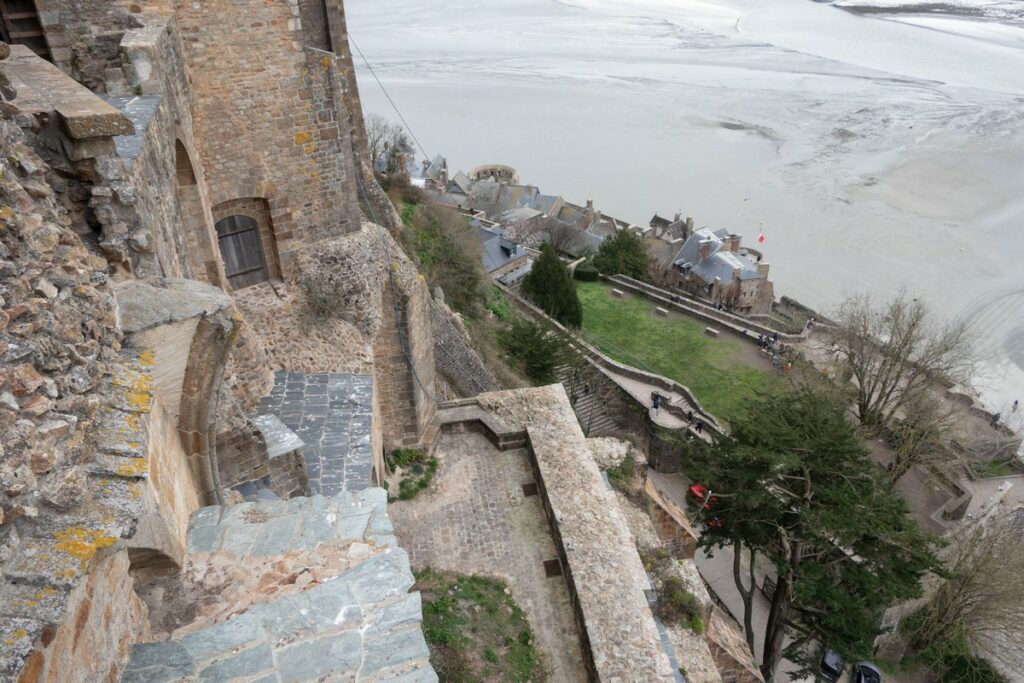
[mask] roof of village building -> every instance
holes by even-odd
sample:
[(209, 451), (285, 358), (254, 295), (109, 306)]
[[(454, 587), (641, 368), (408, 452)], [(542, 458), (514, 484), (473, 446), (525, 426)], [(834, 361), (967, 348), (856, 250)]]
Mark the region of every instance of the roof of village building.
[(513, 262), (526, 257), (525, 249), (514, 242), (505, 238), (500, 230), (483, 228), (479, 221), (472, 221), (471, 225), (476, 226), (476, 235), (481, 244), (482, 250), (481, 260), (484, 270), (489, 273), (501, 268)]
[(668, 219), (662, 217), (656, 213), (650, 221), (649, 225), (653, 228), (666, 228), (673, 222)]
[[(726, 281), (733, 279), (736, 268), (741, 269), (740, 280), (763, 279), (765, 276), (758, 272), (757, 265), (743, 254), (726, 250), (724, 240), (730, 236), (729, 232), (723, 229), (713, 232), (706, 227), (697, 230), (684, 244), (674, 259), (674, 265), (690, 267), (692, 273), (709, 283), (714, 282), (716, 278)], [(705, 258), (700, 258), (701, 245), (710, 242), (710, 252)]]
[(555, 195), (548, 195), (538, 194), (535, 198), (532, 206), (546, 215), (550, 215), (558, 209), (563, 201), (562, 197)]
[(454, 177), (451, 182), (464, 194), (468, 193), (472, 185), (472, 182), (464, 172), (460, 170)]
[(499, 220), (508, 223), (519, 221), (521, 222), (530, 220), (543, 215), (541, 211), (527, 207), (521, 207), (508, 210), (500, 214)]

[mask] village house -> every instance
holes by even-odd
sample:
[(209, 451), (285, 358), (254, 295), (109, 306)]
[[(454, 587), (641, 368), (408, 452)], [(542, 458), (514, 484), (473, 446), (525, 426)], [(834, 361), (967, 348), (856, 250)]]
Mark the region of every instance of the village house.
[(671, 270), (677, 286), (708, 300), (715, 305), (720, 304), (738, 312), (748, 314), (766, 314), (770, 312), (774, 298), (773, 283), (768, 279), (769, 265), (761, 261), (759, 252), (752, 260), (750, 251), (741, 247), (741, 236), (722, 229), (713, 232), (707, 228), (699, 228), (687, 239), (672, 261)]

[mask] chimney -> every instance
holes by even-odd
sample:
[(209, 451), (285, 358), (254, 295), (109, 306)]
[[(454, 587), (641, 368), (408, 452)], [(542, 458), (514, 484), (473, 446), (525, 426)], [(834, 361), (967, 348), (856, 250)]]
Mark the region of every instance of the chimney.
[(677, 212), (674, 217), (673, 223), (679, 223), (682, 217), (680, 212)]
[(589, 198), (586, 202), (586, 208), (588, 211), (592, 211), (594, 207), (593, 200)]
[(701, 262), (707, 258), (710, 254), (712, 245), (712, 241), (709, 239), (704, 239), (699, 243), (698, 262)]
[(694, 222), (692, 217), (687, 216), (685, 224), (685, 233), (682, 237), (687, 238), (694, 233)]
[(727, 249), (731, 252), (738, 252), (740, 247), (741, 236), (736, 234), (730, 234), (728, 238)]
[(732, 278), (736, 281), (740, 280), (741, 275), (743, 270), (741, 266), (737, 266), (733, 268)]
[(757, 267), (757, 272), (761, 275), (766, 279), (768, 278), (769, 272), (770, 267), (768, 263), (764, 262), (758, 262)]

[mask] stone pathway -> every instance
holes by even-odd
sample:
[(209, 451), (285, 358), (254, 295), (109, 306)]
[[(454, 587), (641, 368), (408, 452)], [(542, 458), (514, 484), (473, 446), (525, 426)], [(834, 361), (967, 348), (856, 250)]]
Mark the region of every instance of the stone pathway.
[(373, 460), (371, 443), (373, 380), (371, 375), (319, 373), (309, 374), (282, 371), (277, 373), (271, 394), (262, 401), (259, 410), (260, 414), (274, 414), (305, 443), (303, 450), (311, 492), (331, 496), (346, 491), (358, 491), (369, 487)]
[(533, 628), (538, 646), (549, 668), (549, 680), (567, 683), (586, 680), (578, 633), (564, 576), (546, 578), (543, 562), (558, 557), (539, 495), (525, 497), (522, 485), (536, 481), (524, 448), (498, 452), (484, 436), (471, 432), (440, 435), (435, 451), (441, 463), (433, 486), (411, 501), (393, 503), (389, 510), (402, 546), (408, 550), (413, 566), (495, 577), (506, 581)]

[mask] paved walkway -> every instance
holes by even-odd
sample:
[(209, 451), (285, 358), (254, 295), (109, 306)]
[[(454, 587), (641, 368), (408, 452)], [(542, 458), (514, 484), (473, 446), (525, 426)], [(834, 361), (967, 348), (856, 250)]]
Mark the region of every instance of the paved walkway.
[[(693, 559), (702, 577), (730, 612), (742, 625), (743, 603), (733, 577), (733, 550), (729, 547), (714, 550), (710, 555), (700, 548)], [(682, 474), (665, 474), (649, 469), (648, 476), (657, 484), (658, 488), (676, 504), (686, 510), (686, 491), (693, 482)], [(763, 655), (764, 635), (770, 604), (769, 600), (759, 591), (755, 591), (754, 596), (752, 619), (755, 635), (755, 658), (760, 662)], [(780, 681), (789, 680), (796, 681), (800, 680), (813, 681), (813, 678), (799, 679), (792, 676), (800, 667), (784, 659), (777, 670), (775, 680)], [(764, 569), (766, 563), (762, 560), (755, 571), (757, 583), (762, 586), (766, 576)], [(748, 576), (749, 556), (745, 553), (741, 560), (743, 576)], [(698, 534), (701, 529), (700, 525), (694, 525), (695, 530)]]
[(435, 452), (441, 462), (433, 486), (412, 500), (393, 502), (389, 511), (402, 546), (408, 550), (413, 567), (437, 569), (500, 578), (508, 583), (514, 599), (526, 614), (550, 671), (550, 680), (567, 683), (586, 680), (575, 620), (565, 579), (561, 576), (546, 578), (543, 562), (558, 557), (539, 495), (525, 497), (522, 485), (536, 481), (525, 449), (497, 451), (481, 433), (441, 434)]
[(369, 487), (373, 458), (371, 443), (373, 377), (368, 375), (322, 373), (308, 374), (281, 371), (276, 374), (272, 393), (261, 402), (259, 413), (275, 415), (304, 441), (303, 451), (311, 493), (332, 496), (345, 491), (358, 491)]

